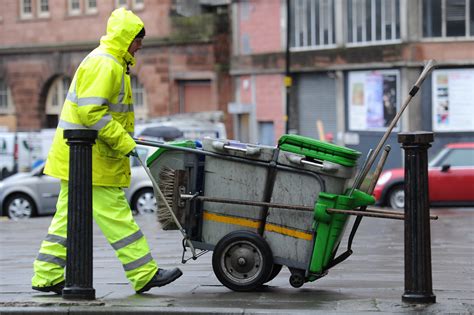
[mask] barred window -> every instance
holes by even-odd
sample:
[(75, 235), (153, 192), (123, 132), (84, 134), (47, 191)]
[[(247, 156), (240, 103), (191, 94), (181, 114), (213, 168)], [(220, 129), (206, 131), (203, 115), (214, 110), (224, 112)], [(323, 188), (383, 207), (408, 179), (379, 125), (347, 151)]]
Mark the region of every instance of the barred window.
[(32, 18), (33, 16), (33, 7), (32, 0), (21, 0), (20, 3), (20, 17), (23, 19)]
[(334, 0), (295, 0), (290, 2), (289, 12), (291, 24), (290, 27), (290, 44), (293, 49), (313, 49), (322, 48), (328, 46), (333, 46), (335, 43), (335, 24), (334, 20), (335, 14)]
[(422, 5), (423, 37), (427, 38), (446, 37), (470, 37), (474, 36), (474, 0), (423, 0)]
[(40, 0), (39, 6), (38, 8), (39, 14), (40, 16), (49, 15), (49, 0)]
[(11, 113), (13, 110), (14, 106), (13, 106), (11, 97), (9, 89), (5, 81), (1, 79), (0, 80), (0, 113), (5, 114)]
[(348, 17), (347, 42), (355, 44), (364, 44), (399, 41), (400, 37), (400, 0), (347, 0), (347, 13)]

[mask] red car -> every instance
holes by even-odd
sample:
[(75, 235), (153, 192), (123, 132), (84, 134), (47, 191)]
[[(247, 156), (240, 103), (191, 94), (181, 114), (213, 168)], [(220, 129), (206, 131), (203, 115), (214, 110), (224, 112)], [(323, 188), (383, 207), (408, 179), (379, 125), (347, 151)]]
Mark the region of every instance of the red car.
[[(429, 199), (431, 205), (470, 205), (474, 204), (474, 142), (468, 142), (466, 143), (454, 143), (448, 144), (430, 161), (428, 170), (429, 190)], [(386, 206), (397, 209), (404, 209), (404, 168), (386, 170), (380, 176), (374, 191), (374, 196), (379, 206)]]

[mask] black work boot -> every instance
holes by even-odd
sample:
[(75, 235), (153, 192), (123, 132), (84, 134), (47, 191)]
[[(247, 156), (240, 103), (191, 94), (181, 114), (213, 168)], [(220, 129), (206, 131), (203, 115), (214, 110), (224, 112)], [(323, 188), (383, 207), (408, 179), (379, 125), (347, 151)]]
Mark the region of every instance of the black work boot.
[(149, 282), (141, 289), (135, 292), (138, 294), (145, 292), (149, 290), (154, 287), (160, 287), (168, 284), (179, 278), (182, 274), (182, 271), (178, 268), (174, 268), (170, 270), (162, 269), (160, 268)]
[(63, 281), (51, 286), (46, 286), (42, 287), (32, 286), (32, 289), (43, 292), (53, 292), (56, 294), (57, 294), (61, 295), (65, 284), (65, 281)]

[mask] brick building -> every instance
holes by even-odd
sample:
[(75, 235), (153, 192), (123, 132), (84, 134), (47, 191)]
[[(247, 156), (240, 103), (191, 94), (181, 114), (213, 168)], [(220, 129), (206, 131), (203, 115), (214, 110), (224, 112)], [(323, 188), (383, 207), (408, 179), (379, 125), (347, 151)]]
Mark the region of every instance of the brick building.
[(137, 120), (166, 115), (187, 112), (226, 110), (231, 94), (231, 82), (228, 75), (229, 20), (227, 12), (227, 1), (133, 0), (2, 0), (0, 4), (0, 127), (5, 130), (33, 130), (55, 127), (65, 94), (76, 69), (83, 58), (99, 44), (100, 37), (105, 34), (107, 18), (116, 7), (125, 6), (135, 12), (144, 21), (147, 35), (144, 41), (144, 46), (137, 56), (137, 65), (131, 70)]
[[(230, 72), (235, 85), (234, 100), (229, 106), (229, 112), (233, 114), (235, 137), (245, 141), (275, 144), (280, 135), (288, 131), (315, 138), (322, 138), (320, 131), (333, 136), (334, 142), (366, 152), (376, 146), (394, 115), (402, 104), (420, 73), (426, 60), (435, 59), (440, 66), (425, 81), (419, 94), (413, 99), (392, 136), (387, 140), (393, 149), (387, 167), (400, 165), (402, 154), (396, 139), (397, 131), (427, 130), (436, 132), (433, 152), (437, 151), (445, 142), (474, 140), (474, 0), (337, 0), (243, 0), (232, 2), (233, 47)], [(286, 38), (287, 28), (290, 33), (288, 66), (293, 83), (287, 100), (285, 90), (285, 80), (287, 42)], [(318, 119), (322, 128), (317, 128)]]

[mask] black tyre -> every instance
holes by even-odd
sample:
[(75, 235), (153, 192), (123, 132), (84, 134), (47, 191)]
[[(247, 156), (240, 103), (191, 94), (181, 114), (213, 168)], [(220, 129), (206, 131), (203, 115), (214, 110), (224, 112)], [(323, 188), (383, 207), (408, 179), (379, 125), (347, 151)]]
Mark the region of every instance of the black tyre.
[(269, 282), (273, 280), (281, 271), (283, 266), (279, 264), (274, 264), (273, 267), (272, 271), (269, 277), (266, 281), (267, 282)]
[(259, 235), (253, 232), (247, 231), (234, 231), (223, 237), (217, 244), (214, 249), (212, 260), (213, 270), (219, 281), (228, 288), (235, 291), (252, 291), (260, 287), (270, 277), (273, 267), (273, 258), (271, 250), (266, 241)]
[(387, 195), (387, 202), (388, 206), (394, 209), (404, 209), (405, 198), (404, 191), (404, 186), (402, 185), (399, 185), (392, 187), (389, 191)]
[(157, 207), (156, 201), (153, 190), (152, 188), (143, 188), (138, 191), (135, 194), (132, 200), (132, 204), (131, 206), (133, 210), (137, 213), (152, 213), (156, 211)]
[(16, 193), (7, 198), (4, 208), (4, 212), (10, 219), (15, 220), (27, 219), (36, 215), (36, 205), (31, 197), (23, 193)]

